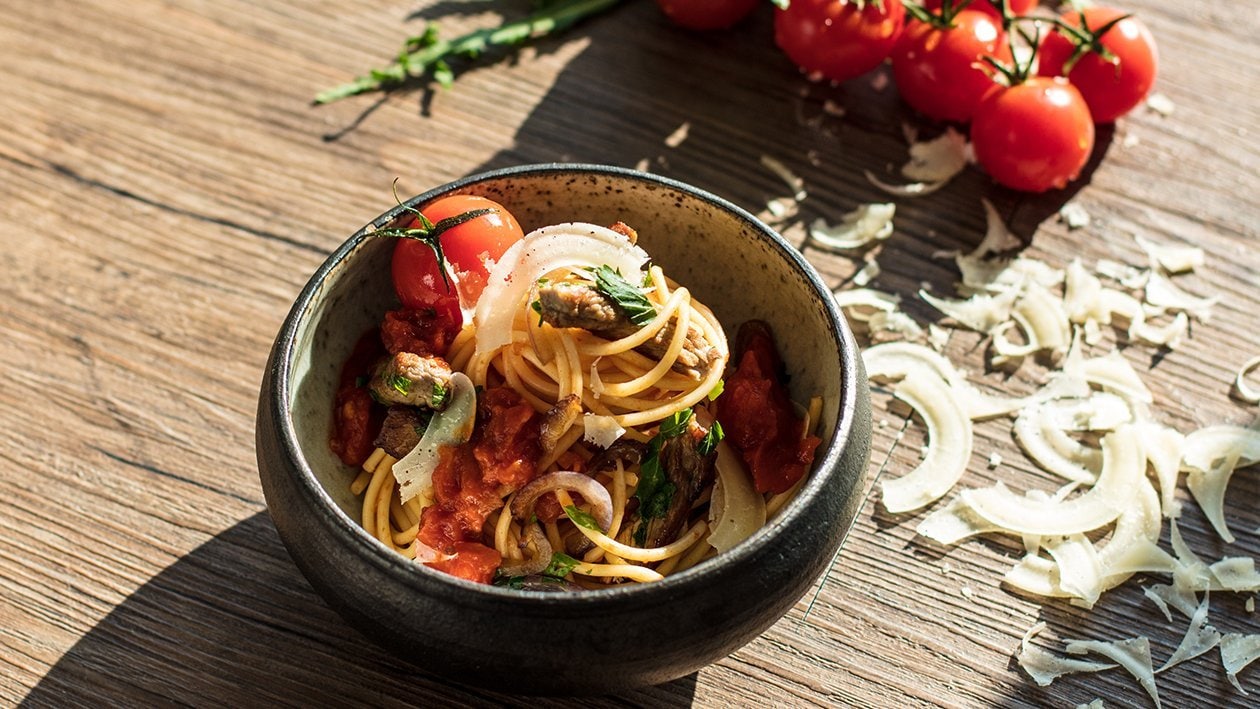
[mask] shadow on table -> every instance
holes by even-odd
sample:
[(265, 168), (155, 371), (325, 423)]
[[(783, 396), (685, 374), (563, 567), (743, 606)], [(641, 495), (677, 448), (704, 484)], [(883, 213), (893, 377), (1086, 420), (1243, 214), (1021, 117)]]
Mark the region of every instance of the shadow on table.
[[(289, 558), (267, 514), (259, 513), (238, 523), (186, 555), (142, 585), (78, 640), (24, 699), (20, 706), (146, 706), (172, 703), (227, 706), (290, 705), (408, 705), (422, 697), (443, 696), (453, 705), (513, 705), (514, 697), (447, 684), (412, 664), (393, 658), (352, 629), (317, 596)], [(697, 681), (693, 674), (669, 684), (611, 697), (531, 700), (529, 706), (584, 707), (637, 705), (690, 706)]]

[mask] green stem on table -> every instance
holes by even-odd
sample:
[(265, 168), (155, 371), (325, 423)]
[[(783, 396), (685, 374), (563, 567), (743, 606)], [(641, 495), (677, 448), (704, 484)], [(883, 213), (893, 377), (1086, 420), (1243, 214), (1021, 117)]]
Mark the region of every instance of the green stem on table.
[(316, 95), (314, 104), (327, 104), (349, 96), (394, 88), (410, 80), (430, 75), (440, 83), (447, 84), (454, 76), (446, 60), (453, 57), (475, 58), (491, 47), (511, 46), (561, 32), (582, 20), (609, 10), (624, 0), (561, 0), (548, 4), (528, 17), (493, 28), (477, 30), (451, 40), (440, 39), (431, 24), (422, 35), (409, 38), (395, 61), (389, 66), (370, 70), (368, 75), (357, 77), (354, 81), (325, 90)]

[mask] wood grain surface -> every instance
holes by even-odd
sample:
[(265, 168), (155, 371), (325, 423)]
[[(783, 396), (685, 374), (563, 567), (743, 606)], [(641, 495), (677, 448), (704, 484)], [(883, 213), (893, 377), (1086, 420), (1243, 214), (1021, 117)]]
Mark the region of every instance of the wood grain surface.
[[(264, 508), (253, 450), (254, 409), (267, 350), (292, 299), (329, 251), (391, 203), (390, 182), (409, 195), (478, 170), (535, 162), (578, 161), (641, 167), (709, 189), (757, 213), (788, 189), (761, 159), (772, 156), (803, 179), (808, 196), (780, 227), (792, 242), (804, 243), (806, 224), (887, 197), (865, 180), (864, 169), (892, 180), (907, 155), (902, 123), (922, 124), (878, 78), (831, 86), (807, 82), (773, 46), (770, 6), (730, 32), (694, 35), (669, 26), (651, 1), (635, 0), (560, 37), (468, 70), (448, 89), (404, 91), (313, 108), (313, 94), (390, 59), (405, 36), (434, 19), (448, 35), (525, 13), (530, 3), (294, 0), (46, 0), (9, 4), (0, 23), (0, 704), (37, 706), (272, 705), (476, 706), (524, 701), (459, 687), (389, 656), (349, 628), (311, 589), (283, 550)], [(924, 324), (940, 316), (912, 297), (922, 284), (949, 294), (958, 273), (936, 251), (973, 247), (984, 233), (980, 197), (990, 198), (1036, 256), (1060, 267), (1073, 258), (1144, 262), (1132, 235), (1204, 248), (1208, 265), (1183, 281), (1189, 291), (1223, 298), (1178, 350), (1123, 349), (1155, 394), (1157, 418), (1184, 431), (1216, 422), (1252, 424), (1258, 411), (1227, 397), (1240, 363), (1260, 352), (1260, 73), (1260, 14), (1250, 2), (1129, 0), (1161, 44), (1158, 88), (1176, 107), (1167, 117), (1144, 108), (1103, 132), (1088, 174), (1070, 191), (1035, 197), (1004, 191), (973, 167), (932, 196), (899, 201), (895, 235), (880, 248), (877, 287), (907, 295), (907, 309)], [(1049, 625), (1038, 644), (1061, 649), (1064, 638), (1115, 639), (1148, 635), (1158, 665), (1174, 650), (1186, 625), (1167, 622), (1141, 590), (1160, 577), (1139, 577), (1110, 593), (1091, 611), (1020, 595), (999, 583), (1021, 550), (1000, 540), (932, 548), (913, 533), (921, 514), (889, 516), (870, 498), (833, 568), (780, 623), (736, 654), (681, 681), (621, 696), (528, 701), (553, 706), (1074, 706), (1100, 697), (1110, 706), (1150, 706), (1144, 691), (1123, 671), (1071, 676), (1039, 688), (1012, 662), (1021, 634), (1040, 619)], [(1202, 557), (1260, 556), (1260, 478), (1248, 468), (1234, 476), (1227, 510), (1238, 543), (1222, 544), (1188, 495), (1181, 530)], [(965, 484), (1053, 488), (1017, 451), (1007, 421), (981, 423)], [(1246, 706), (1212, 652), (1158, 675), (1163, 707)], [(874, 472), (900, 476), (917, 465), (923, 433), (877, 394)], [(1212, 623), (1225, 632), (1260, 633), (1260, 622), (1235, 593), (1212, 597)], [(804, 245), (804, 253), (836, 287), (863, 263)], [(950, 341), (950, 356), (983, 374), (981, 339), (961, 333)], [(1012, 376), (980, 375), (992, 391), (1028, 390), (1042, 373), (1031, 365)], [(1091, 226), (1070, 231), (1056, 213), (1070, 199), (1090, 212)], [(1252, 701), (1260, 689), (1260, 666), (1239, 676)]]

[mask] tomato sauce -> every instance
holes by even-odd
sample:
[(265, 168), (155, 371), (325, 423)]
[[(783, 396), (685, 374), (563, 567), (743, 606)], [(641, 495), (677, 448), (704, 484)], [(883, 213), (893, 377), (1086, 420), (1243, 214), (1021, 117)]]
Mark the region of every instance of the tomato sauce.
[(488, 517), (503, 505), (502, 488), (516, 489), (535, 478), (541, 452), (538, 445), (539, 415), (515, 392), (504, 387), (484, 390), (478, 400), (478, 419), (473, 439), (457, 447), (441, 449), (433, 477), (435, 502), (423, 511), (417, 537), (423, 544), (455, 557), (429, 566), (468, 580), (489, 583), (502, 560), (498, 551), (482, 543), (484, 526)]
[(427, 309), (401, 308), (386, 312), (380, 331), (380, 338), (388, 353), (408, 352), (419, 355), (446, 356), (453, 340), (461, 328), (462, 320), (439, 316), (437, 312)]
[(372, 329), (361, 336), (342, 368), (334, 401), (332, 433), (330, 439), (330, 448), (345, 464), (358, 467), (367, 459), (374, 449), (374, 441), (384, 419), (384, 409), (376, 405), (362, 380), (371, 375), (374, 365), (384, 354), (378, 330)]
[(803, 477), (811, 464), (820, 439), (814, 436), (803, 436), (804, 421), (797, 417), (781, 377), (782, 364), (769, 329), (764, 323), (750, 322), (741, 327), (739, 338), (743, 346), (736, 371), (726, 379), (723, 392), (718, 399), (718, 418), (726, 435), (726, 440), (739, 451), (753, 478), (754, 487), (760, 494), (784, 492)]

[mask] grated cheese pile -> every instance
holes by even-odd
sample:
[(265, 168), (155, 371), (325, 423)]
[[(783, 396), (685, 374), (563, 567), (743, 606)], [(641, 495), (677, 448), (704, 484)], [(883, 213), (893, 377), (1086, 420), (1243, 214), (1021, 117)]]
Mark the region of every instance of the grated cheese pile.
[[(1188, 334), (1190, 321), (1207, 322), (1220, 297), (1189, 294), (1174, 279), (1205, 264), (1202, 250), (1135, 239), (1148, 258), (1144, 267), (1100, 261), (1092, 271), (1078, 259), (1061, 269), (1015, 253), (1023, 245), (1007, 228), (991, 204), (984, 202), (988, 231), (973, 252), (937, 254), (954, 260), (961, 276), (956, 297), (921, 290), (918, 295), (955, 327), (987, 335), (989, 366), (1009, 369), (1035, 359), (1049, 370), (1043, 387), (1021, 398), (984, 394), (940, 352), (949, 336), (937, 323), (922, 328), (901, 310), (901, 296), (868, 287), (836, 290), (834, 297), (857, 331), (870, 337), (863, 360), (872, 382), (892, 385), (893, 396), (908, 404), (927, 427), (928, 446), (912, 472), (880, 482), (881, 503), (893, 515), (924, 509), (946, 499), (922, 519), (915, 531), (923, 537), (948, 546), (981, 535), (1004, 534), (1021, 540), (1027, 552), (1002, 579), (1011, 588), (1090, 609), (1104, 593), (1139, 573), (1166, 575), (1171, 581), (1143, 589), (1173, 623), (1172, 607), (1188, 619), (1180, 646), (1155, 670), (1148, 638), (1070, 641), (1064, 648), (1069, 655), (1099, 654), (1115, 664), (1103, 664), (1054, 655), (1029, 644), (1043, 623), (1022, 640), (1016, 659), (1033, 680), (1044, 686), (1065, 673), (1102, 671), (1119, 666), (1132, 674), (1158, 707), (1157, 674), (1218, 647), (1227, 677), (1242, 692), (1235, 675), (1260, 655), (1260, 635), (1223, 634), (1209, 623), (1211, 593), (1260, 593), (1260, 575), (1250, 557), (1226, 557), (1210, 563), (1194, 556), (1175, 525), (1182, 509), (1174, 494), (1181, 480), (1223, 541), (1235, 541), (1225, 516), (1225, 495), (1234, 470), (1260, 462), (1260, 430), (1219, 424), (1183, 434), (1151, 416), (1154, 396), (1120, 351), (1092, 354), (1110, 327), (1118, 340), (1174, 350)], [(972, 457), (973, 421), (1011, 417), (1012, 435), (1031, 462), (1062, 481), (1058, 491), (1014, 490), (999, 481), (990, 487), (957, 489)], [(815, 223), (812, 242), (833, 251), (866, 249), (893, 233), (893, 205), (865, 205), (848, 214), (837, 228)], [(913, 167), (915, 160), (950, 165), (941, 155), (959, 155), (955, 139), (947, 134), (928, 144), (912, 144), (912, 161), (902, 173), (921, 180), (918, 193), (954, 175)], [(1242, 365), (1232, 395), (1250, 403), (1260, 399), (1243, 379), (1260, 365), (1260, 357)], [(1165, 519), (1171, 524), (1172, 553), (1158, 545)], [(989, 454), (989, 469), (1003, 465), (1000, 455)]]

